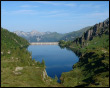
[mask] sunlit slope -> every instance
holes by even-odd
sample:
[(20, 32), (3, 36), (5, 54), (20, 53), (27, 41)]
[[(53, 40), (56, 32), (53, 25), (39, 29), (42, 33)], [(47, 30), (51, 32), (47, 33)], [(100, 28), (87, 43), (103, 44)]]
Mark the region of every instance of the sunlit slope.
[(25, 46), (28, 46), (29, 44), (26, 40), (22, 38), (17, 36), (16, 34), (12, 33), (5, 29), (1, 28), (1, 45), (2, 43), (1, 48), (1, 86), (4, 87), (32, 87), (30, 86), (35, 87), (41, 87), (58, 86), (62, 86), (56, 82), (56, 79), (52, 79), (49, 77), (48, 76), (45, 70), (45, 65), (43, 60), (42, 63), (38, 62), (37, 62), (34, 60), (32, 60), (31, 53), (27, 51)]

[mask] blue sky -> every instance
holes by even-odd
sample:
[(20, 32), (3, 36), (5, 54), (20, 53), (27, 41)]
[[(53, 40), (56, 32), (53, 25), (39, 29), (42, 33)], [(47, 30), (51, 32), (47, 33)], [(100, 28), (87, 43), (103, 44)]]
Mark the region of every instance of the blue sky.
[(18, 30), (28, 32), (35, 30), (42, 32), (50, 31), (51, 32), (66, 33), (78, 30), (85, 27), (94, 25), (95, 24), (103, 21), (109, 17), (109, 1), (1, 1), (1, 25), (2, 27), (7, 29), (10, 31), (14, 31)]

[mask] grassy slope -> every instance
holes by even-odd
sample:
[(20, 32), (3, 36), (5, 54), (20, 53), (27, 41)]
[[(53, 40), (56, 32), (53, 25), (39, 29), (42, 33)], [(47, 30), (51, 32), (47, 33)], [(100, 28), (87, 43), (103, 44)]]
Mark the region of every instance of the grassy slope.
[(89, 25), (88, 27), (86, 27), (77, 31), (70, 32), (65, 34), (64, 35), (60, 40), (64, 40), (69, 41), (70, 40), (74, 40), (78, 37), (81, 37), (83, 33), (87, 31), (90, 27)]
[[(65, 86), (80, 86), (78, 85), (85, 86), (93, 86), (100, 87), (100, 86), (102, 87), (109, 86), (109, 47), (108, 49), (109, 45), (109, 36), (107, 35), (102, 35), (102, 37), (98, 38), (100, 37), (96, 37), (91, 41), (88, 43), (91, 45), (89, 45), (84, 48), (80, 49), (83, 53), (84, 53), (82, 57), (81, 57), (79, 62), (75, 64), (73, 68), (75, 68), (72, 71), (65, 73), (62, 74), (61, 78), (62, 82), (64, 85)], [(94, 44), (95, 43), (97, 44)]]
[(1, 38), (2, 42), (1, 43), (2, 47), (1, 48), (3, 49), (5, 45), (8, 49), (9, 48), (21, 47), (26, 46), (30, 44), (27, 42), (28, 41), (20, 37), (13, 33), (12, 33), (5, 29), (1, 28)]
[[(1, 45), (2, 43), (1, 48), (1, 86), (4, 87), (32, 87), (30, 86), (36, 87), (40, 87), (47, 86), (45, 87), (52, 86), (62, 86), (55, 81), (57, 80), (51, 79), (52, 78), (45, 76), (47, 77), (43, 80), (44, 76), (43, 78), (43, 72), (45, 68), (45, 66), (44, 65), (40, 63), (35, 61), (36, 60), (32, 60), (31, 55), (32, 54), (28, 52), (23, 46), (26, 46), (30, 44), (24, 39), (2, 28), (1, 29)], [(24, 69), (17, 71), (15, 71), (16, 67), (21, 67)]]
[(43, 42), (48, 42), (46, 41), (51, 42), (56, 42), (60, 40), (63, 36), (63, 34), (60, 34), (56, 32), (52, 32), (52, 33), (44, 35), (42, 37), (40, 41)]
[[(108, 87), (109, 85), (109, 35), (103, 34), (101, 36), (97, 36), (93, 38), (94, 39), (90, 41), (86, 41), (86, 45), (83, 47), (80, 46), (80, 44), (73, 44), (73, 42), (69, 41), (70, 42), (61, 41), (60, 44), (62, 47), (69, 47), (72, 51), (76, 50), (82, 53), (82, 56), (80, 57), (80, 61), (73, 66), (73, 70), (72, 71), (63, 73), (61, 77), (62, 83), (65, 86), (72, 86), (70, 87), (79, 86), (100, 87)], [(109, 30), (109, 29), (110, 28), (106, 29)]]

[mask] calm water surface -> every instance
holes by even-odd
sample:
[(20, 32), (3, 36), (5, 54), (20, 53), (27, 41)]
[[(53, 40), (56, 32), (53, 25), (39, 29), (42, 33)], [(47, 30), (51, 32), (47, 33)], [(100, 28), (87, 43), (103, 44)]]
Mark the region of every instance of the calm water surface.
[[(65, 49), (61, 49), (58, 45), (31, 45), (28, 47), (28, 51), (32, 52), (32, 58), (33, 58), (37, 61), (43, 62), (42, 61), (42, 59), (44, 59), (46, 67), (46, 69), (48, 76), (49, 76), (53, 78), (55, 77), (56, 74), (59, 80), (60, 77), (62, 72), (67, 72), (71, 70), (72, 70), (73, 63), (74, 65), (77, 61), (78, 62), (79, 59), (74, 52), (71, 51), (66, 49), (65, 47)], [(57, 81), (60, 82), (60, 80)]]

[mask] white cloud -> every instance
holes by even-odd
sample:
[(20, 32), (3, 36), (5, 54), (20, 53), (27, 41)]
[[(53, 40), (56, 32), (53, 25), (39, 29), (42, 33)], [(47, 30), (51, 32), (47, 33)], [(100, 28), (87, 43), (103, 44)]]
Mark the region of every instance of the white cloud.
[(38, 2), (39, 3), (52, 5), (57, 6), (64, 6), (73, 7), (77, 5), (74, 3), (63, 3), (59, 2), (61, 3), (57, 2), (57, 3), (53, 1), (49, 2), (51, 1), (31, 1), (34, 2)]
[(80, 8), (96, 8), (97, 9), (102, 7), (106, 5), (98, 5), (100, 4), (96, 5), (95, 5), (91, 3), (92, 4), (81, 4), (77, 6)]
[(93, 19), (91, 18), (98, 19), (107, 18), (109, 16), (109, 12), (105, 11), (106, 12), (97, 12), (86, 14), (85, 17), (89, 18)]
[(23, 5), (19, 7), (28, 8), (33, 7), (37, 7), (39, 6), (27, 5)]
[[(78, 6), (79, 8), (100, 8), (106, 5), (103, 4), (103, 5), (98, 4), (96, 5), (96, 4), (92, 4), (91, 2), (90, 4), (76, 4), (76, 3), (73, 3), (74, 2), (70, 3), (70, 2), (66, 2), (65, 4), (64, 2), (60, 2), (60, 1), (59, 2), (55, 2), (55, 1), (32, 1), (32, 2), (37, 2), (42, 4), (54, 5), (54, 6), (68, 6), (68, 7), (75, 7)], [(60, 2), (60, 3), (59, 3)]]
[(2, 10), (3, 15), (4, 14), (33, 14), (46, 17), (47, 15), (47, 17), (50, 16), (62, 14), (64, 13), (63, 10), (59, 10), (45, 11), (40, 11), (27, 9), (21, 9), (19, 10), (10, 11)]
[(11, 11), (8, 13), (13, 14), (36, 14), (38, 13), (34, 10), (17, 10), (15, 11)]
[(81, 20), (88, 19), (94, 19), (92, 20), (97, 19), (104, 19), (108, 17), (109, 16), (109, 12), (107, 11), (103, 11), (105, 12), (94, 12), (90, 13), (78, 14), (73, 14), (72, 19), (77, 19), (75, 20), (79, 19), (83, 19)]
[(60, 5), (60, 3), (56, 3), (53, 1), (54, 2), (46, 1), (33, 1), (31, 2), (36, 2), (44, 4), (56, 5)]
[(70, 4), (65, 4), (63, 5), (68, 6), (73, 7), (77, 5), (73, 3), (72, 3), (68, 3)]

